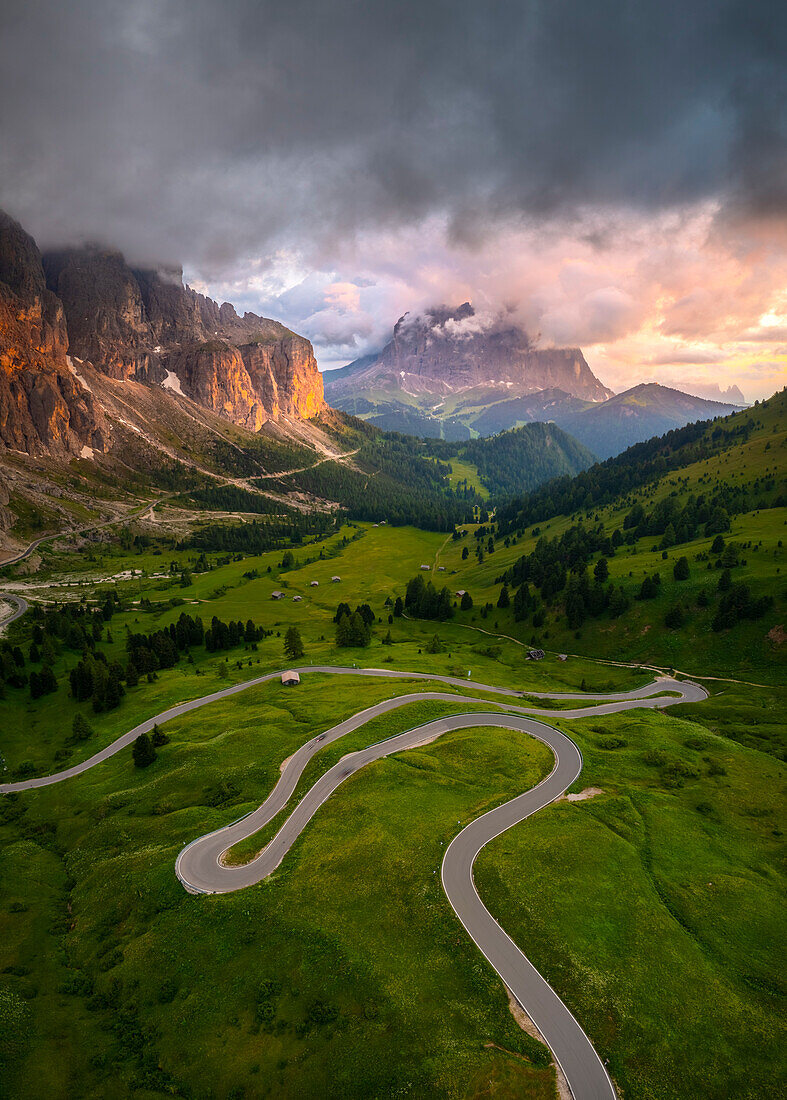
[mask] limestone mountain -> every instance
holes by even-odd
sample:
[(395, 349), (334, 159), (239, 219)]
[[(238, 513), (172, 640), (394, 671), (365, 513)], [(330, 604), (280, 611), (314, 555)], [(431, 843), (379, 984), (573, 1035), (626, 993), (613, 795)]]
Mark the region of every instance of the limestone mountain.
[(281, 415), (307, 419), (319, 413), (324, 404), (322, 381), (310, 342), (277, 322), (248, 312), (240, 318), (231, 304), (220, 305), (183, 284), (180, 269), (132, 269), (118, 252), (95, 248), (51, 252), (43, 256), (48, 285), (63, 304), (72, 355), (89, 362), (113, 377), (160, 384), (186, 395), (232, 421), (256, 432), (270, 418), (276, 419)]
[[(395, 325), (392, 338), (380, 352), (325, 375), (326, 397), (333, 406), (360, 416), (384, 428), (411, 431), (422, 435), (461, 439), (476, 434), (474, 419), (499, 403), (547, 392), (565, 394), (571, 399), (592, 403), (605, 402), (613, 393), (595, 377), (579, 348), (538, 348), (522, 328), (508, 319), (480, 317), (468, 301), (457, 308), (439, 307), (417, 316), (405, 315)], [(516, 418), (495, 426), (497, 431), (515, 426)]]
[(183, 284), (180, 269), (133, 269), (119, 252), (95, 247), (63, 250), (42, 255), (32, 237), (13, 219), (0, 211), (0, 446), (28, 454), (75, 455), (109, 451), (117, 425), (85, 379), (91, 371), (124, 383), (134, 382), (188, 398), (225, 419), (256, 432), (268, 421), (309, 419), (325, 409), (322, 381), (310, 342), (277, 322), (248, 312), (241, 317), (230, 304), (220, 305)]
[(104, 451), (109, 442), (109, 428), (101, 410), (71, 372), (67, 356), (68, 338), (62, 302), (47, 288), (40, 255), (33, 239), (12, 219), (0, 211), (0, 445), (13, 450), (32, 453), (78, 454), (86, 446)]

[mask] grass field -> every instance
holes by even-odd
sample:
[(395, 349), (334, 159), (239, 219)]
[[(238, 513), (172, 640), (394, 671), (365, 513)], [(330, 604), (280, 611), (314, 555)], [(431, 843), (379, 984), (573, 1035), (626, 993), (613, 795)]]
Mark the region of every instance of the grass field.
[[(321, 677), (318, 693), (267, 685), (168, 724), (171, 741), (145, 773), (133, 768), (128, 751), (75, 781), (3, 802), (2, 880), (13, 885), (0, 912), (6, 1006), (9, 1096), (24, 1096), (35, 1064), (38, 1095), (124, 1096), (130, 1088), (180, 1095), (483, 1096), (529, 1097), (552, 1096), (553, 1084), (537, 1047), (512, 1024), (501, 989), (452, 916), (439, 887), (439, 863), (446, 843), (468, 819), (538, 780), (552, 766), (545, 746), (503, 731), (467, 730), (371, 766), (336, 792), (268, 883), (236, 895), (196, 899), (183, 893), (171, 870), (182, 843), (251, 809), (275, 782), (280, 764), (301, 742), (357, 709), (358, 687)], [(563, 727), (580, 743), (586, 766), (577, 786), (600, 786), (605, 793), (588, 802), (557, 805), (499, 838), (480, 858), (476, 876), (485, 901), (573, 1008), (629, 1096), (780, 1096), (778, 1035), (772, 1020), (784, 990), (778, 946), (781, 764), (680, 718), (645, 712), (577, 721)], [(376, 722), (326, 751), (321, 767), (349, 749), (459, 707), (421, 702)], [(391, 684), (364, 681), (364, 705), (389, 696)], [(670, 768), (677, 760), (686, 771), (675, 788)], [(649, 751), (666, 754), (666, 763), (647, 763)], [(299, 789), (320, 771), (316, 761)]]
[[(64, 646), (55, 658), (58, 692), (33, 701), (27, 689), (6, 687), (0, 706), (0, 749), (7, 774), (46, 773), (86, 757), (127, 729), (173, 704), (286, 666), (284, 633), (297, 624), (306, 650), (298, 664), (321, 663), (447, 674), (531, 692), (622, 690), (647, 683), (654, 673), (609, 662), (634, 661), (703, 678), (712, 696), (703, 704), (550, 723), (566, 730), (583, 750), (584, 770), (576, 786), (604, 792), (586, 801), (557, 803), (491, 843), (476, 863), (477, 885), (490, 909), (575, 1012), (628, 1100), (773, 1099), (785, 1093), (782, 927), (784, 812), (784, 549), (787, 508), (757, 509), (734, 518), (727, 540), (747, 545), (733, 578), (776, 600), (765, 618), (716, 634), (696, 597), (704, 587), (715, 603), (719, 571), (700, 560), (711, 540), (700, 538), (662, 554), (647, 538), (609, 558), (610, 578), (634, 591), (646, 573), (661, 571), (662, 592), (614, 621), (604, 616), (570, 632), (557, 600), (538, 631), (497, 606), (500, 575), (537, 542), (532, 530), (507, 548), (500, 540), (481, 565), (460, 555), (475, 540), (388, 526), (348, 525), (322, 543), (296, 548), (293, 568), (281, 569), (281, 551), (236, 560), (208, 553), (210, 569), (182, 588), (178, 576), (197, 556), (162, 543), (138, 553), (108, 543), (78, 557), (47, 547), (27, 598), (76, 600), (116, 590), (124, 603), (97, 649), (125, 662), (126, 631), (150, 633), (188, 614), (253, 621), (274, 632), (257, 646), (205, 652), (129, 689), (118, 709), (98, 715), (69, 696), (67, 676), (80, 654)], [(552, 765), (544, 745), (505, 731), (475, 728), (376, 763), (348, 782), (323, 806), (271, 880), (233, 896), (193, 898), (174, 879), (174, 859), (184, 843), (255, 808), (273, 787), (282, 761), (307, 739), (374, 702), (416, 690), (450, 690), (437, 683), (338, 678), (312, 673), (293, 691), (274, 681), (167, 724), (170, 740), (148, 770), (134, 769), (128, 750), (73, 781), (0, 801), (0, 1094), (9, 1098), (308, 1097), (553, 1098), (556, 1084), (545, 1050), (515, 1025), (499, 982), (455, 920), (439, 885), (444, 846), (469, 819), (538, 781)], [(783, 432), (767, 411), (765, 427), (740, 447), (631, 495), (646, 502), (708, 484), (708, 479), (769, 473), (784, 445)], [(394, 617), (389, 603), (426, 564), (425, 579), (471, 592), (475, 606), (444, 624)], [(345, 751), (471, 705), (421, 701), (371, 723), (321, 753), (305, 771), (295, 798)], [(370, 648), (337, 648), (333, 618), (338, 602), (369, 603), (377, 617)], [(630, 506), (614, 502), (603, 509), (539, 524), (548, 538), (581, 519), (615, 529)], [(282, 816), (232, 854), (239, 861), (251, 857), (281, 824)], [(680, 631), (664, 628), (664, 612), (679, 599), (689, 611)], [(95, 733), (85, 742), (70, 743), (76, 713), (85, 714)], [(7, 635), (27, 653), (32, 622), (25, 616)], [(692, 571), (687, 581), (672, 580), (673, 558), (686, 555)], [(534, 639), (548, 651), (544, 662), (524, 659)], [(426, 652), (436, 633), (444, 652)]]
[[(544, 1067), (544, 1052), (514, 1025), (501, 989), (457, 928), (433, 871), (455, 822), (536, 781), (552, 766), (546, 748), (524, 739), (513, 745), (500, 731), (468, 731), (375, 766), (374, 773), (348, 785), (349, 804), (340, 800), (321, 811), (319, 830), (309, 831), (271, 882), (234, 896), (195, 899), (183, 893), (171, 870), (183, 840), (248, 808), (275, 779), (279, 762), (303, 740), (353, 708), (354, 685), (330, 684), (322, 691), (319, 720), (309, 696), (280, 692), (269, 704), (251, 697), (212, 709), (207, 720), (170, 723), (172, 741), (147, 773), (135, 772), (126, 753), (78, 782), (4, 805), (21, 816), (4, 827), (3, 879), (15, 883), (1, 914), (4, 958), (22, 972), (3, 976), (12, 997), (8, 1035), (27, 1047), (17, 1059), (8, 1095), (23, 1095), (35, 1064), (38, 1095), (126, 1096), (130, 1087), (182, 1095), (303, 1095), (311, 1096), (462, 1095), (472, 1080), (505, 1079), (514, 1063), (516, 1088), (538, 1098), (552, 1095), (552, 1071)], [(23, 1023), (33, 1011), (40, 1022), (33, 1037)]]
[(469, 488), (474, 489), (484, 500), (490, 496), (488, 490), (483, 484), (480, 479), (477, 467), (463, 458), (452, 458), (448, 461), (451, 468), (449, 479), (452, 488), (456, 488), (457, 484), (466, 480)]

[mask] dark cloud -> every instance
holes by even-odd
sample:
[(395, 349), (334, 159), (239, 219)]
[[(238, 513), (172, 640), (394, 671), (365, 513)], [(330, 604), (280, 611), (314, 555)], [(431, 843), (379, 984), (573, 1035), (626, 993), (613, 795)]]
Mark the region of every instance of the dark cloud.
[(209, 276), (277, 247), (331, 250), (331, 241), (444, 214), (454, 240), (473, 244), (500, 222), (576, 218), (587, 207), (658, 209), (715, 196), (738, 217), (785, 211), (785, 7), (776, 0), (491, 0), (374, 0), (223, 0), (8, 0), (0, 17), (0, 201), (46, 243), (82, 237), (112, 241), (139, 259), (179, 260)]

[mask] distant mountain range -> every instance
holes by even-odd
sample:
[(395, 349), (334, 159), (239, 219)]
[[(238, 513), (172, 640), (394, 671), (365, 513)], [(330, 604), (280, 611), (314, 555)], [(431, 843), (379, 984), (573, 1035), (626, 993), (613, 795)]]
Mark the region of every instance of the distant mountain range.
[(709, 400), (729, 403), (743, 407), (747, 405), (746, 399), (737, 385), (731, 385), (722, 391), (718, 383), (703, 383), (689, 382), (685, 384), (683, 392)]
[(391, 339), (380, 352), (324, 374), (325, 395), (330, 405), (358, 416), (383, 429), (455, 442), (495, 434), (533, 422), (555, 422), (602, 459), (618, 453), (635, 443), (694, 421), (730, 414), (745, 403), (739, 390), (707, 387), (711, 396), (735, 397), (734, 401), (710, 400), (652, 383), (641, 384), (617, 396), (597, 379), (578, 348), (538, 349), (520, 327), (504, 319), (480, 318), (469, 302), (455, 309), (441, 307), (411, 318), (408, 313), (397, 322)]
[(552, 419), (602, 459), (617, 455), (632, 445), (694, 422), (729, 415), (738, 410), (741, 406), (705, 400), (655, 383), (643, 383), (613, 397), (601, 405), (585, 406), (582, 410), (564, 411), (560, 409)]

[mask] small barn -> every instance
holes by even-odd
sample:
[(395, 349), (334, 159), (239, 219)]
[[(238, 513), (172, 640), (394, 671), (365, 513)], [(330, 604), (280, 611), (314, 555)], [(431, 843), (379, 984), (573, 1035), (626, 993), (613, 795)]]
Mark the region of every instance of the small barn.
[(286, 686), (294, 686), (299, 684), (300, 680), (299, 674), (294, 671), (290, 670), (282, 673), (281, 676), (281, 683)]
[(429, 565), (425, 564), (421, 564), (420, 569), (423, 571), (429, 571), (430, 567)]
[(293, 602), (301, 602), (303, 598), (301, 595), (297, 595), (293, 596)]
[(558, 656), (558, 660), (564, 663), (567, 659), (567, 654), (559, 654)]
[(309, 583), (311, 587), (318, 587), (319, 585), (319, 581), (315, 580)]
[(332, 575), (331, 581), (332, 579), (332, 583), (337, 583), (341, 581), (341, 577), (337, 575), (333, 576)]
[(445, 571), (445, 566), (439, 566), (437, 570), (442, 572)]
[(455, 596), (460, 598), (462, 597), (466, 594), (466, 590), (460, 590), (456, 591)]
[(275, 600), (279, 600), (284, 598), (284, 592), (276, 590), (271, 593), (271, 598)]
[(527, 652), (527, 659), (535, 661), (543, 659), (545, 656), (545, 652), (541, 649), (532, 649)]

